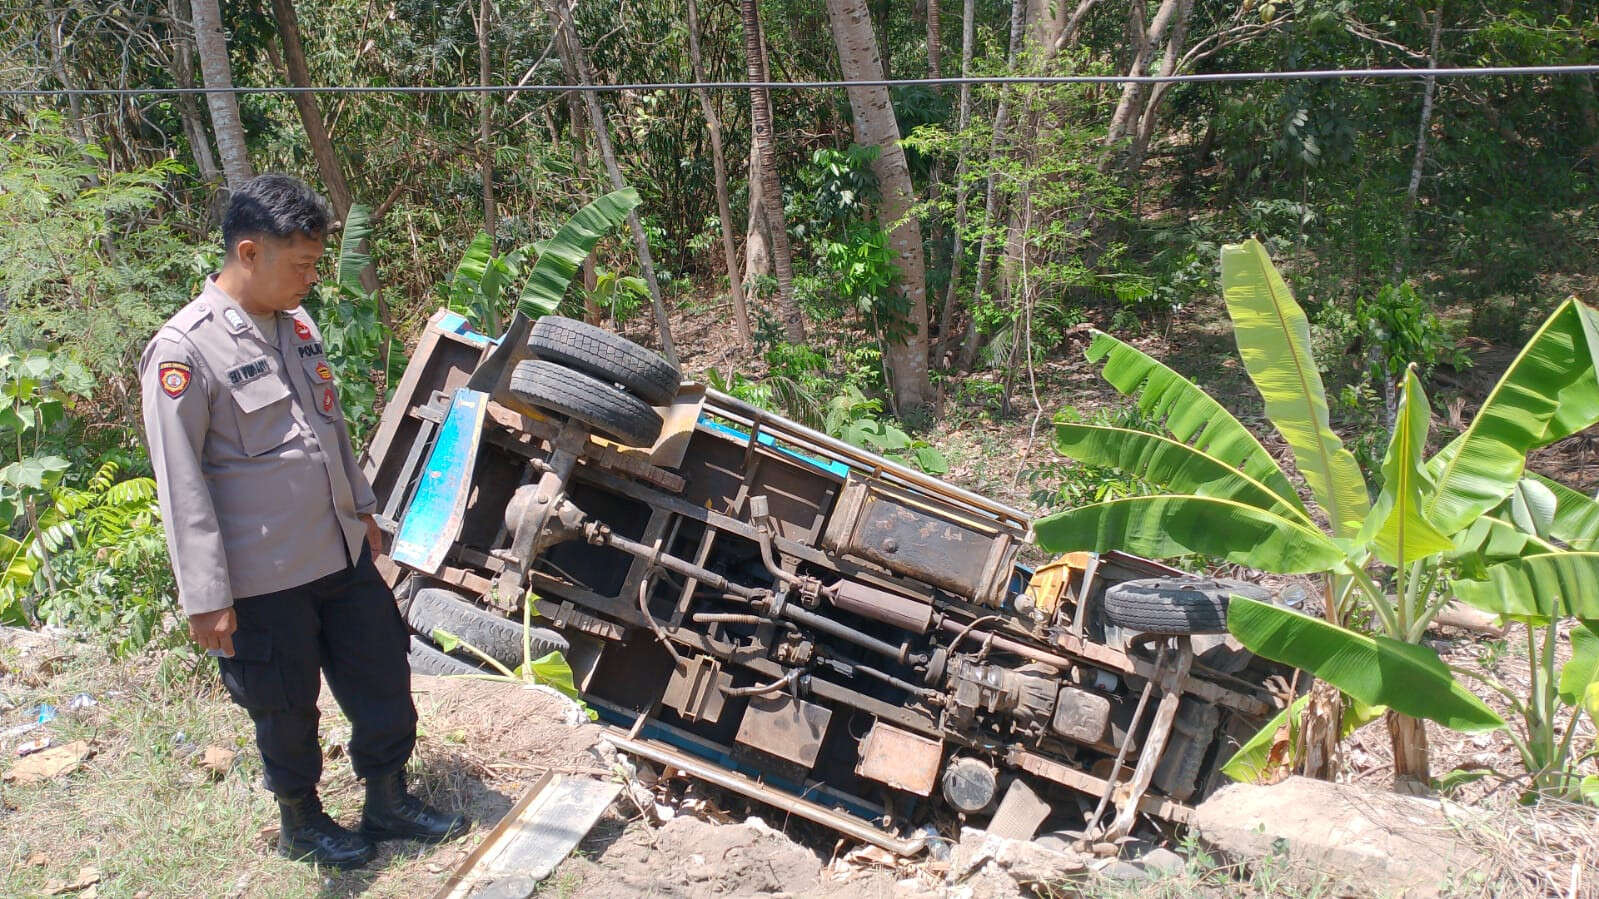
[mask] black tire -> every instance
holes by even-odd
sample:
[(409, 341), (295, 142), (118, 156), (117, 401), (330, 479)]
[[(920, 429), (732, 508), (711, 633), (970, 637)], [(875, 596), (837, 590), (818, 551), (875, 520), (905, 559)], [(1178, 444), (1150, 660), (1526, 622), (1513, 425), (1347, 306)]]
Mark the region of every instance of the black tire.
[(567, 416), (627, 446), (648, 447), (656, 441), (663, 426), (661, 415), (642, 400), (585, 374), (552, 362), (530, 359), (518, 363), (511, 376), (509, 388), (513, 395), (531, 405)]
[[(431, 638), (435, 629), (444, 629), (509, 668), (514, 668), (523, 662), (523, 629), (520, 623), (480, 608), (450, 590), (439, 588), (425, 588), (418, 591), (409, 604), (407, 619), (414, 631)], [(544, 628), (530, 627), (528, 637), (532, 657), (537, 658), (551, 651), (568, 652), (569, 642), (560, 634)], [(455, 653), (463, 658), (462, 653), (470, 654), (462, 648)]]
[(682, 379), (679, 369), (655, 353), (604, 329), (577, 320), (556, 316), (543, 316), (532, 328), (527, 344), (534, 357), (572, 368), (605, 382), (618, 384), (652, 406), (670, 405), (678, 391)]
[(1143, 633), (1163, 635), (1219, 634), (1226, 632), (1227, 608), (1230, 596), (1234, 594), (1270, 602), (1270, 592), (1256, 585), (1234, 580), (1166, 577), (1130, 580), (1107, 587), (1103, 595), (1103, 616), (1113, 625)]
[(411, 635), (408, 653), (408, 660), (411, 673), (436, 676), (451, 676), (481, 674), (485, 673), (483, 669), (448, 655), (416, 635)]

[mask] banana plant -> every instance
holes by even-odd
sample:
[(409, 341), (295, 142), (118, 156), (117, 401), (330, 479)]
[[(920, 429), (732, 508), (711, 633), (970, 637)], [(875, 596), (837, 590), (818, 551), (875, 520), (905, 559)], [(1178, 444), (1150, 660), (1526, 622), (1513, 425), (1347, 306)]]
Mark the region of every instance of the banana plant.
[(529, 256), (538, 256), (515, 300), (515, 306), (533, 318), (556, 312), (572, 279), (601, 237), (624, 221), (641, 200), (635, 188), (628, 187), (600, 196), (576, 212), (549, 240), (531, 243), (499, 256), (493, 252), (493, 241), (486, 232), (479, 232), (463, 254), (450, 280), (440, 287), (450, 308), (468, 318), (479, 331), (492, 334), (499, 333), (509, 289), (522, 277), (524, 263)]
[[(1325, 390), (1311, 355), (1308, 322), (1258, 240), (1222, 248), (1223, 289), (1241, 357), (1272, 424), (1288, 445), (1311, 502), (1298, 495), (1288, 474), (1240, 422), (1194, 384), (1136, 349), (1106, 334), (1097, 333), (1086, 355), (1118, 390), (1135, 398), (1142, 412), (1165, 427), (1171, 437), (1079, 423), (1057, 423), (1057, 448), (1081, 463), (1116, 468), (1166, 493), (1085, 505), (1037, 522), (1038, 544), (1054, 552), (1119, 549), (1161, 558), (1194, 552), (1273, 573), (1325, 573), (1333, 612), (1325, 622), (1272, 605), (1234, 598), (1229, 615), (1232, 634), (1256, 653), (1310, 671), (1369, 708), (1388, 707), (1398, 758), (1417, 760), (1421, 770), (1398, 770), (1395, 775), (1425, 778), (1425, 731), (1406, 719), (1427, 718), (1466, 732), (1505, 727), (1503, 719), (1461, 684), (1434, 651), (1416, 644), (1452, 594), (1477, 603), (1490, 591), (1537, 589), (1513, 575), (1534, 556), (1553, 555), (1566, 559), (1559, 572), (1575, 590), (1599, 579), (1594, 563), (1564, 549), (1599, 541), (1599, 508), (1580, 494), (1524, 474), (1526, 453), (1599, 421), (1599, 391), (1595, 387), (1599, 316), (1573, 299), (1562, 305), (1522, 351), (1465, 434), (1430, 460), (1423, 458), (1431, 421), (1430, 406), (1413, 367), (1404, 373), (1396, 421), (1380, 471), (1382, 488), (1373, 502), (1356, 461), (1330, 427)], [(1478, 592), (1446, 580), (1451, 571), (1478, 573), (1488, 585)], [(1359, 608), (1374, 622), (1375, 635), (1344, 626)], [(1516, 518), (1544, 522), (1543, 534), (1516, 527)], [(1592, 610), (1580, 604), (1560, 612), (1590, 618)], [(1530, 571), (1552, 578), (1542, 561)]]

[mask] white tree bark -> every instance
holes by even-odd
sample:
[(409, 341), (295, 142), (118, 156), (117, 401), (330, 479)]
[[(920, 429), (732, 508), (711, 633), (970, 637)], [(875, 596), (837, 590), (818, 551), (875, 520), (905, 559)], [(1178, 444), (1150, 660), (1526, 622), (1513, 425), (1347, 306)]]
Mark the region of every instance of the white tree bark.
[[(707, 91), (702, 89), (695, 92), (705, 117), (711, 142), (714, 176), (725, 263), (734, 310), (735, 324), (745, 345), (752, 344), (753, 338), (743, 287), (743, 280), (737, 264), (722, 137), (721, 123)], [(695, 81), (702, 84), (705, 80), (698, 38), (699, 24), (696, 0), (688, 0), (688, 38), (692, 70)]]
[[(902, 339), (885, 339), (885, 356), (897, 409), (903, 414), (924, 412), (931, 407), (932, 395), (928, 372), (927, 317), (925, 270), (920, 225), (910, 211), (914, 201), (913, 187), (900, 139), (900, 132), (886, 87), (854, 87), (848, 88), (856, 143), (881, 148), (872, 166), (880, 188), (879, 222), (889, 230), (889, 243), (897, 258), (901, 277), (897, 289), (903, 293), (907, 306), (907, 335)], [(883, 80), (883, 68), (866, 0), (827, 0), (828, 13), (845, 81)]]
[(253, 176), (230, 70), (226, 40), (222, 28), (219, 0), (192, 0), (192, 12), (195, 31), (195, 40), (204, 84), (208, 91), (206, 97), (215, 133), (225, 179), (230, 189), (237, 189)]

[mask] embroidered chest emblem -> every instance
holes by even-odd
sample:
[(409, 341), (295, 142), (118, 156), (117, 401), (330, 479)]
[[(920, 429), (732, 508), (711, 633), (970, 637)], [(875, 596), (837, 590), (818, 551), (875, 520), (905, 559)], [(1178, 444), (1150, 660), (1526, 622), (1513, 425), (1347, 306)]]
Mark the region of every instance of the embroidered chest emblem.
[(294, 333), (301, 341), (308, 341), (312, 339), (313, 335), (308, 324), (299, 318), (295, 318), (293, 322)]
[(229, 369), (226, 373), (226, 377), (230, 385), (237, 386), (253, 381), (271, 372), (271, 365), (265, 357), (260, 357)]
[(158, 377), (162, 389), (169, 397), (176, 398), (180, 396), (185, 392), (191, 381), (191, 369), (186, 363), (175, 361), (167, 361), (160, 364), (158, 370)]
[(322, 410), (326, 413), (332, 413), (335, 407), (335, 390), (330, 386), (324, 388), (321, 404)]
[(332, 373), (330, 368), (326, 362), (320, 361), (315, 366), (315, 372), (319, 379), (323, 381), (332, 381)]

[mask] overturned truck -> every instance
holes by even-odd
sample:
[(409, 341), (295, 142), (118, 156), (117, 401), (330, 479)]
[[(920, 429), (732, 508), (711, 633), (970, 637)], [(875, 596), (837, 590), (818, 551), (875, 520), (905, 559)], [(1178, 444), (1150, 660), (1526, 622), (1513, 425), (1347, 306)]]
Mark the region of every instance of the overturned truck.
[(381, 563), (413, 627), (412, 669), (435, 673), (466, 669), (472, 655), (447, 655), (428, 638), (446, 630), (511, 666), (523, 659), (523, 603), (536, 618), (526, 637), (534, 652), (561, 650), (583, 697), (613, 728), (623, 750), (899, 853), (916, 852), (926, 823), (956, 816), (1021, 839), (1049, 827), (1110, 839), (1128, 833), (1138, 813), (1177, 823), (1218, 783), (1220, 763), (1275, 710), (1269, 667), (1224, 637), (1226, 595), (1259, 588), (1201, 580), (1147, 560), (1119, 553), (1070, 555), (1033, 571), (1017, 562), (1032, 533), (1027, 515), (682, 378), (666, 360), (608, 331), (565, 318), (516, 319), (499, 339), (475, 333), (458, 314), (433, 316), (381, 420), (366, 460), (390, 549)]

